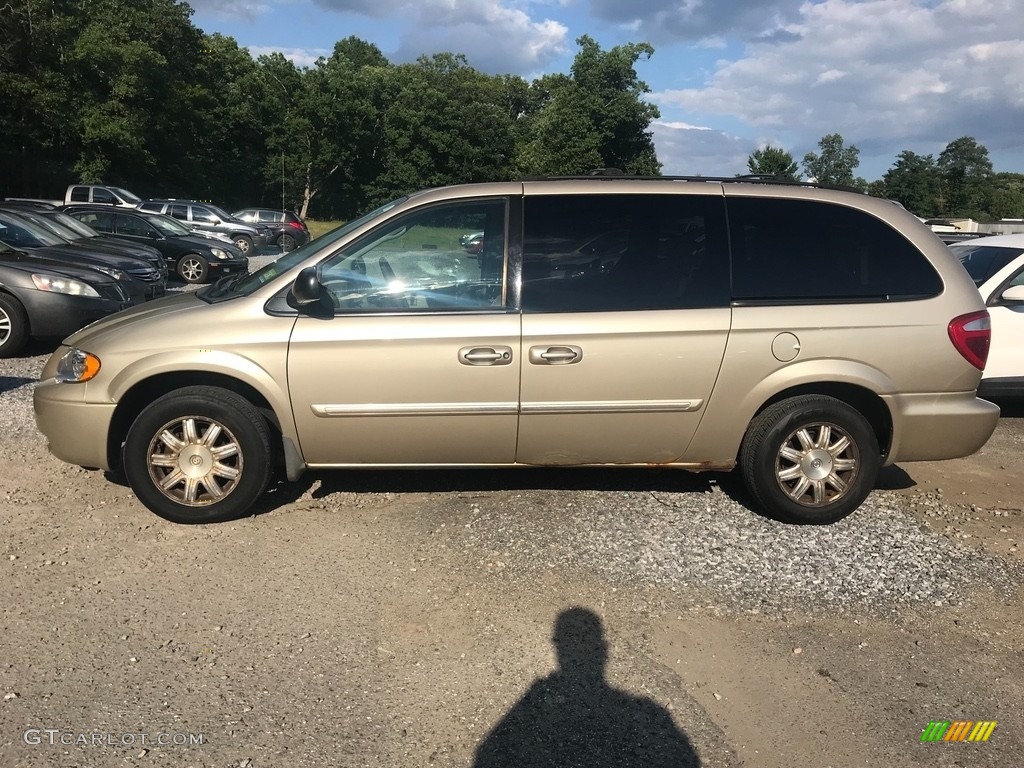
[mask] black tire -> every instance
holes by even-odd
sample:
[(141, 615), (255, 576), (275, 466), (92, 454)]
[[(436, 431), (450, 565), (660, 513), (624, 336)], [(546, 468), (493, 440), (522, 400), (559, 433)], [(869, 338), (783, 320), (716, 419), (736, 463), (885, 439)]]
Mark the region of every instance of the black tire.
[(248, 236), (243, 234), (233, 235), (233, 240), (235, 245), (244, 255), (248, 256), (253, 255), (253, 240)]
[(197, 254), (185, 254), (177, 262), (177, 272), (179, 276), (185, 283), (196, 284), (205, 282), (208, 276), (209, 269), (206, 260)]
[(285, 233), (278, 238), (277, 243), (283, 252), (289, 252), (295, 249), (297, 245), (295, 238), (289, 234)]
[(0, 292), (0, 358), (6, 358), (15, 355), (24, 347), (29, 335), (29, 326), (27, 316), (23, 306), (15, 297)]
[(881, 456), (876, 436), (871, 426), (860, 412), (840, 400), (831, 397), (810, 395), (791, 398), (771, 405), (755, 417), (748, 428), (740, 450), (740, 467), (746, 487), (767, 513), (785, 521), (810, 524), (829, 524), (847, 516), (861, 504), (873, 488), (881, 465)]
[(207, 523), (244, 516), (265, 490), (273, 468), (270, 431), (266, 420), (248, 400), (232, 392), (211, 386), (189, 386), (160, 397), (141, 412), (129, 429), (123, 452), (123, 467), (129, 485), (143, 504), (157, 515), (176, 523)]

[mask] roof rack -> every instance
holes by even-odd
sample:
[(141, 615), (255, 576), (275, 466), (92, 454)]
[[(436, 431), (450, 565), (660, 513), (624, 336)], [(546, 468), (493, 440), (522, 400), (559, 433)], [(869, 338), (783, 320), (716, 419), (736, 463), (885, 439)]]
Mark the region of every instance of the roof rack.
[(601, 179), (614, 180), (676, 181), (697, 182), (776, 184), (849, 192), (864, 194), (862, 190), (855, 187), (823, 184), (817, 182), (794, 180), (787, 177), (765, 174), (749, 174), (734, 176), (697, 176), (677, 175), (663, 176), (641, 175), (630, 175), (617, 168), (597, 168), (586, 174), (572, 175), (541, 175), (524, 177), (521, 181), (564, 181)]

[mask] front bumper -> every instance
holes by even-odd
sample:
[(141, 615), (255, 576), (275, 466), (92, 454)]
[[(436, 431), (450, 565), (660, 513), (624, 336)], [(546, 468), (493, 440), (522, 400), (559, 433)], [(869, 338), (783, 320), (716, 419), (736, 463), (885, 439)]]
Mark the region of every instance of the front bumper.
[[(33, 393), (36, 426), (47, 439), (50, 452), (60, 460), (79, 466), (109, 470), (112, 468), (108, 459), (107, 442), (111, 421), (116, 407), (114, 403), (87, 403), (84, 398), (89, 384), (58, 384), (53, 378), (42, 380)], [(60, 347), (55, 355), (59, 355), (66, 351), (66, 347)]]
[(125, 300), (102, 297), (98, 298), (68, 295), (45, 291), (27, 291), (19, 295), (19, 299), (24, 303), (30, 324), (30, 334), (35, 337), (64, 337), (97, 320), (132, 306), (134, 302), (130, 299)]

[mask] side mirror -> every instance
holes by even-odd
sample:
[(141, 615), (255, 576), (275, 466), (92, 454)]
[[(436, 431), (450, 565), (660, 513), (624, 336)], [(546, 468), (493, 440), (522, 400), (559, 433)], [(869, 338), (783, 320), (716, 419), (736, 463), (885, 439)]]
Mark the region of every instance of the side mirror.
[(1013, 305), (1024, 304), (1024, 285), (1016, 285), (1010, 287), (1003, 291), (999, 298), (1001, 303)]
[(319, 304), (323, 293), (323, 288), (318, 280), (316, 267), (307, 267), (300, 271), (288, 293), (288, 305), (296, 309), (308, 307)]

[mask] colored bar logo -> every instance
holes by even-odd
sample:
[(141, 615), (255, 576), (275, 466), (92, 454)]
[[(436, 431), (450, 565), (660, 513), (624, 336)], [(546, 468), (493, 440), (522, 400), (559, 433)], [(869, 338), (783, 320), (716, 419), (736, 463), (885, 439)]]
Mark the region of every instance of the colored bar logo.
[(950, 742), (983, 742), (988, 740), (997, 725), (997, 721), (930, 721), (920, 738), (920, 742), (937, 742), (941, 741)]

